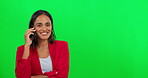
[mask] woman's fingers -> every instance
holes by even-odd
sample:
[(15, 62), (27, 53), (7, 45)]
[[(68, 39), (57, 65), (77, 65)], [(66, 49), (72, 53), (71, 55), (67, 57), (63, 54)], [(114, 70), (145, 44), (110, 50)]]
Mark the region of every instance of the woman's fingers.
[(30, 36), (32, 34), (33, 35), (35, 34), (31, 32), (27, 35)]
[(34, 75), (36, 76), (31, 76), (31, 78), (48, 78), (48, 76), (44, 75)]
[(27, 29), (27, 32), (33, 31), (37, 31), (34, 29)]
[(27, 29), (26, 34), (29, 34), (31, 32), (35, 32), (36, 30), (35, 31), (32, 27), (31, 29)]
[(36, 78), (33, 76), (31, 76), (31, 78)]

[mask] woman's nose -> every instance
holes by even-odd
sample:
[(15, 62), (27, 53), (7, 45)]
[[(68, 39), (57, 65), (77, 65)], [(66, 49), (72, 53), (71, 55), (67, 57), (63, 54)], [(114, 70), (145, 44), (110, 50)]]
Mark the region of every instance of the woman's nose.
[(47, 28), (48, 27), (44, 26), (43, 25), (42, 30), (47, 30)]

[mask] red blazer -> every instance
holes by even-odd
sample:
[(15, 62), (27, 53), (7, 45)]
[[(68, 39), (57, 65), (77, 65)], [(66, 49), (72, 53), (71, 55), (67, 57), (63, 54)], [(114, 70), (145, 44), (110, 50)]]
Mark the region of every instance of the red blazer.
[(22, 59), (23, 51), (24, 53), (24, 45), (20, 46), (17, 48), (16, 61), (16, 67), (15, 71), (16, 75), (17, 78), (31, 78), (31, 76), (35, 75), (47, 75), (48, 77), (49, 78), (68, 78), (69, 66), (69, 56), (68, 43), (64, 41), (56, 41), (52, 44), (49, 43), (49, 48), (50, 56), (52, 60), (52, 63), (53, 71), (49, 72), (46, 72), (43, 74), (41, 68), (39, 58), (37, 51), (37, 48), (33, 49), (34, 48), (30, 48), (30, 54), (28, 58), (29, 59)]

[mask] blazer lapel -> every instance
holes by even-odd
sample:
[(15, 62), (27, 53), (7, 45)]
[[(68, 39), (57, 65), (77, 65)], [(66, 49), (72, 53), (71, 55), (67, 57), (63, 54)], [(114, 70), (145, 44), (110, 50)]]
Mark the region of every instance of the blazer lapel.
[(49, 47), (48, 45), (49, 49), (49, 53), (52, 61), (52, 70), (54, 70), (54, 56), (53, 55), (54, 43), (52, 44), (49, 43)]
[(41, 68), (38, 54), (37, 49), (36, 47), (32, 52), (32, 65), (33, 71), (34, 73), (39, 75), (42, 74), (43, 74)]

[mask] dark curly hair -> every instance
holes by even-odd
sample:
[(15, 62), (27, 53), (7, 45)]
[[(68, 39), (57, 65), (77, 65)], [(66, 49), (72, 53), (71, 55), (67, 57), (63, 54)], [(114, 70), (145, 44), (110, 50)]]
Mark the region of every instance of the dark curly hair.
[[(55, 35), (53, 27), (53, 21), (52, 17), (50, 13), (44, 10), (39, 10), (35, 12), (32, 16), (30, 20), (29, 27), (29, 28), (33, 28), (34, 23), (37, 17), (43, 14), (49, 17), (51, 21), (52, 27), (52, 29), (50, 37), (48, 38), (48, 42), (52, 43), (50, 44), (54, 43), (55, 37)], [(38, 43), (37, 37), (35, 37), (32, 42), (31, 47), (35, 48)]]

